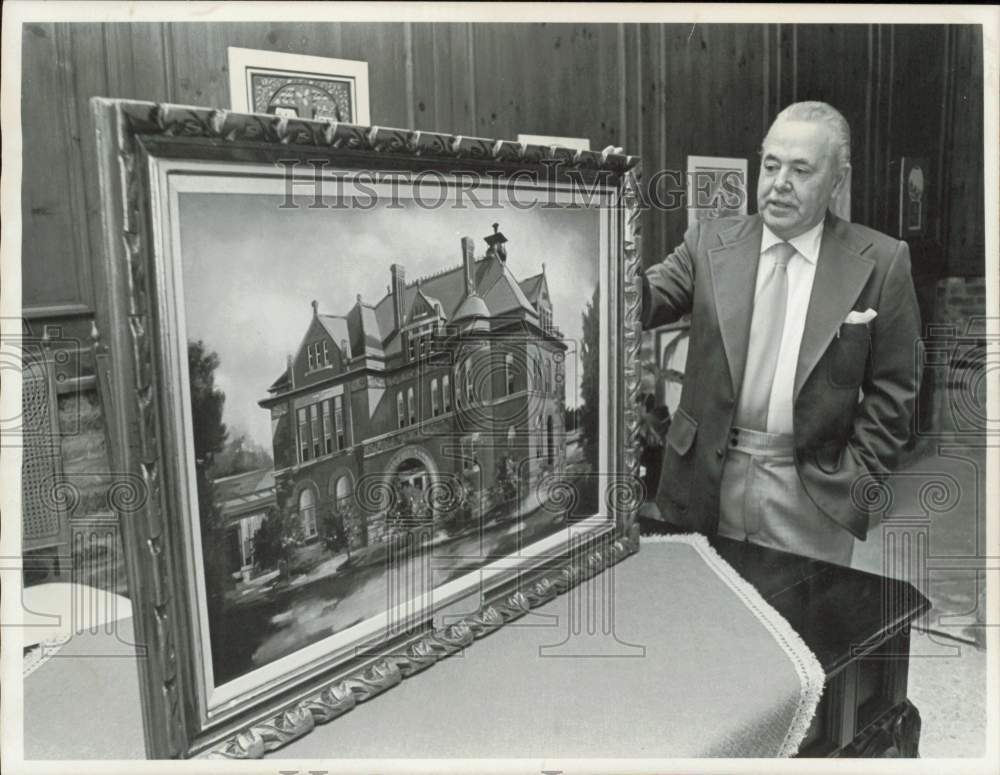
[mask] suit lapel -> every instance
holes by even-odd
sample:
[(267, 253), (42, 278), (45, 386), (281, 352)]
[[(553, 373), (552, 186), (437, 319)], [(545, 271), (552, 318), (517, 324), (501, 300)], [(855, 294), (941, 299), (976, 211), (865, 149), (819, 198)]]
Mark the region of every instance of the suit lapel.
[(719, 234), (721, 245), (708, 250), (714, 297), (720, 330), (729, 367), (734, 397), (738, 396), (743, 376), (747, 351), (762, 233), (762, 222), (759, 216), (754, 216)]
[(796, 369), (793, 400), (797, 400), (803, 385), (836, 334), (864, 287), (875, 265), (873, 260), (861, 255), (872, 243), (863, 239), (846, 223), (828, 213), (814, 278)]

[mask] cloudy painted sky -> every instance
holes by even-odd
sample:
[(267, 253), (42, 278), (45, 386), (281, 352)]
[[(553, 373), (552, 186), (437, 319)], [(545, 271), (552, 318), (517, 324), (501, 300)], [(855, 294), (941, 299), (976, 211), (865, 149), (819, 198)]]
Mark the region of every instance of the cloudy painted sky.
[[(556, 323), (567, 339), (580, 340), (582, 311), (597, 282), (598, 212), (586, 209), (420, 209), (405, 201), (400, 209), (278, 209), (281, 198), (268, 194), (183, 193), (179, 199), (179, 210), (187, 339), (200, 339), (221, 358), (215, 381), (227, 396), (224, 417), (233, 437), (243, 432), (270, 450), (270, 415), (256, 404), (284, 368), (286, 356), (297, 348), (313, 314), (309, 303), (316, 298), (322, 313), (344, 315), (360, 293), (367, 304), (374, 304), (385, 295), (391, 262), (404, 265), (408, 282), (461, 263), (460, 237), (475, 238), (477, 259), (485, 253), (484, 238), (495, 220), (508, 239), (508, 265), (519, 280), (537, 274), (545, 263)], [(567, 362), (568, 385), (579, 383), (572, 357)], [(567, 400), (572, 404), (575, 391), (567, 390)]]

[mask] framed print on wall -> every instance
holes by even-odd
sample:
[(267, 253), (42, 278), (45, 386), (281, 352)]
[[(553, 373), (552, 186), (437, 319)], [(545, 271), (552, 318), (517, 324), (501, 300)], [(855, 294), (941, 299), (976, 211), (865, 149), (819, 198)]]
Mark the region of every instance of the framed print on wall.
[[(635, 399), (638, 392), (637, 165), (635, 157), (272, 115), (95, 99), (105, 244), (99, 325), (110, 350), (115, 465), (146, 485), (121, 518), (136, 630), (147, 751), (150, 758), (245, 758), (261, 756), (337, 717), (617, 562), (638, 548)], [(230, 440), (255, 453), (234, 467)]]
[(688, 225), (697, 221), (715, 219), (732, 215), (747, 215), (747, 159), (700, 156), (687, 156), (687, 185)]
[(370, 124), (367, 62), (320, 57), (234, 47), (228, 47), (231, 108), (239, 112), (267, 113), (292, 118), (330, 120), (363, 125)]

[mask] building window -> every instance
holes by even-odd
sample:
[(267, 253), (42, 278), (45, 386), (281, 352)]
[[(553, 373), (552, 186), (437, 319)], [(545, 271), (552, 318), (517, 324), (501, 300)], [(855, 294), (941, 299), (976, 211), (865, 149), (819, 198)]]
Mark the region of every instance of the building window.
[(443, 407), (443, 411), (447, 412), (451, 411), (451, 403), (450, 376), (446, 374), (442, 379)]
[(298, 428), (298, 435), (300, 455), (300, 462), (306, 462), (309, 458), (309, 450), (310, 448), (308, 436), (308, 420), (306, 408), (301, 408), (297, 410)]
[(466, 404), (470, 406), (473, 402), (474, 389), (471, 370), (471, 356), (468, 356), (464, 363), (464, 379)]
[(311, 489), (307, 488), (300, 493), (299, 500), (299, 508), (300, 522), (304, 536), (307, 540), (315, 537), (318, 533), (317, 527), (315, 495)]
[(547, 446), (547, 462), (551, 465), (554, 461), (554, 434), (553, 419), (550, 414), (547, 418), (546, 425), (547, 432), (546, 436)]
[(405, 427), (406, 423), (406, 417), (404, 407), (404, 400), (403, 391), (401, 390), (397, 393), (396, 400), (396, 406), (398, 422), (398, 427), (401, 428)]
[(319, 404), (314, 404), (309, 406), (311, 433), (313, 445), (313, 457), (319, 457), (323, 454), (321, 437)]
[(407, 395), (407, 402), (409, 418), (409, 422), (412, 426), (416, 421), (416, 406), (414, 389), (412, 386), (408, 388)]
[(513, 394), (514, 390), (514, 380), (513, 355), (508, 353), (505, 356), (504, 366), (505, 370), (506, 392), (507, 396)]
[(440, 396), (438, 379), (432, 379), (430, 384), (431, 402), (431, 410), (432, 416), (437, 417), (440, 413)]
[(349, 511), (351, 504), (350, 500), (353, 493), (351, 480), (347, 475), (343, 475), (336, 481), (335, 490), (335, 501), (337, 511), (343, 514)]
[(307, 352), (307, 357), (308, 371), (311, 371), (329, 366), (330, 365), (328, 343), (325, 341), (308, 344), (306, 348)]
[(335, 396), (333, 400), (334, 408), (334, 421), (336, 433), (337, 450), (345, 449), (344, 417), (343, 404), (343, 396)]
[(540, 311), (540, 320), (543, 331), (547, 334), (553, 334), (553, 323), (551, 310), (543, 307)]
[(332, 443), (330, 408), (329, 402), (323, 401), (321, 405), (322, 419), (322, 431), (324, 442), (324, 450), (326, 454), (330, 454), (333, 450)]
[(415, 360), (416, 356), (416, 343), (414, 335), (411, 333), (407, 334), (408, 352), (408, 358), (410, 361)]
[(509, 451), (513, 451), (515, 445), (516, 437), (516, 431), (515, 426), (510, 426), (508, 430), (507, 437), (507, 445)]

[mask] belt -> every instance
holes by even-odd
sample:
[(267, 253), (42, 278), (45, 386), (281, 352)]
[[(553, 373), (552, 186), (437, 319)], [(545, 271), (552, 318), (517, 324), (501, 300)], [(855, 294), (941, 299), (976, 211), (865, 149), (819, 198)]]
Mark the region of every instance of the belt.
[(777, 434), (736, 427), (730, 429), (728, 444), (730, 450), (735, 450), (758, 456), (789, 456), (794, 454), (794, 436), (790, 434)]

